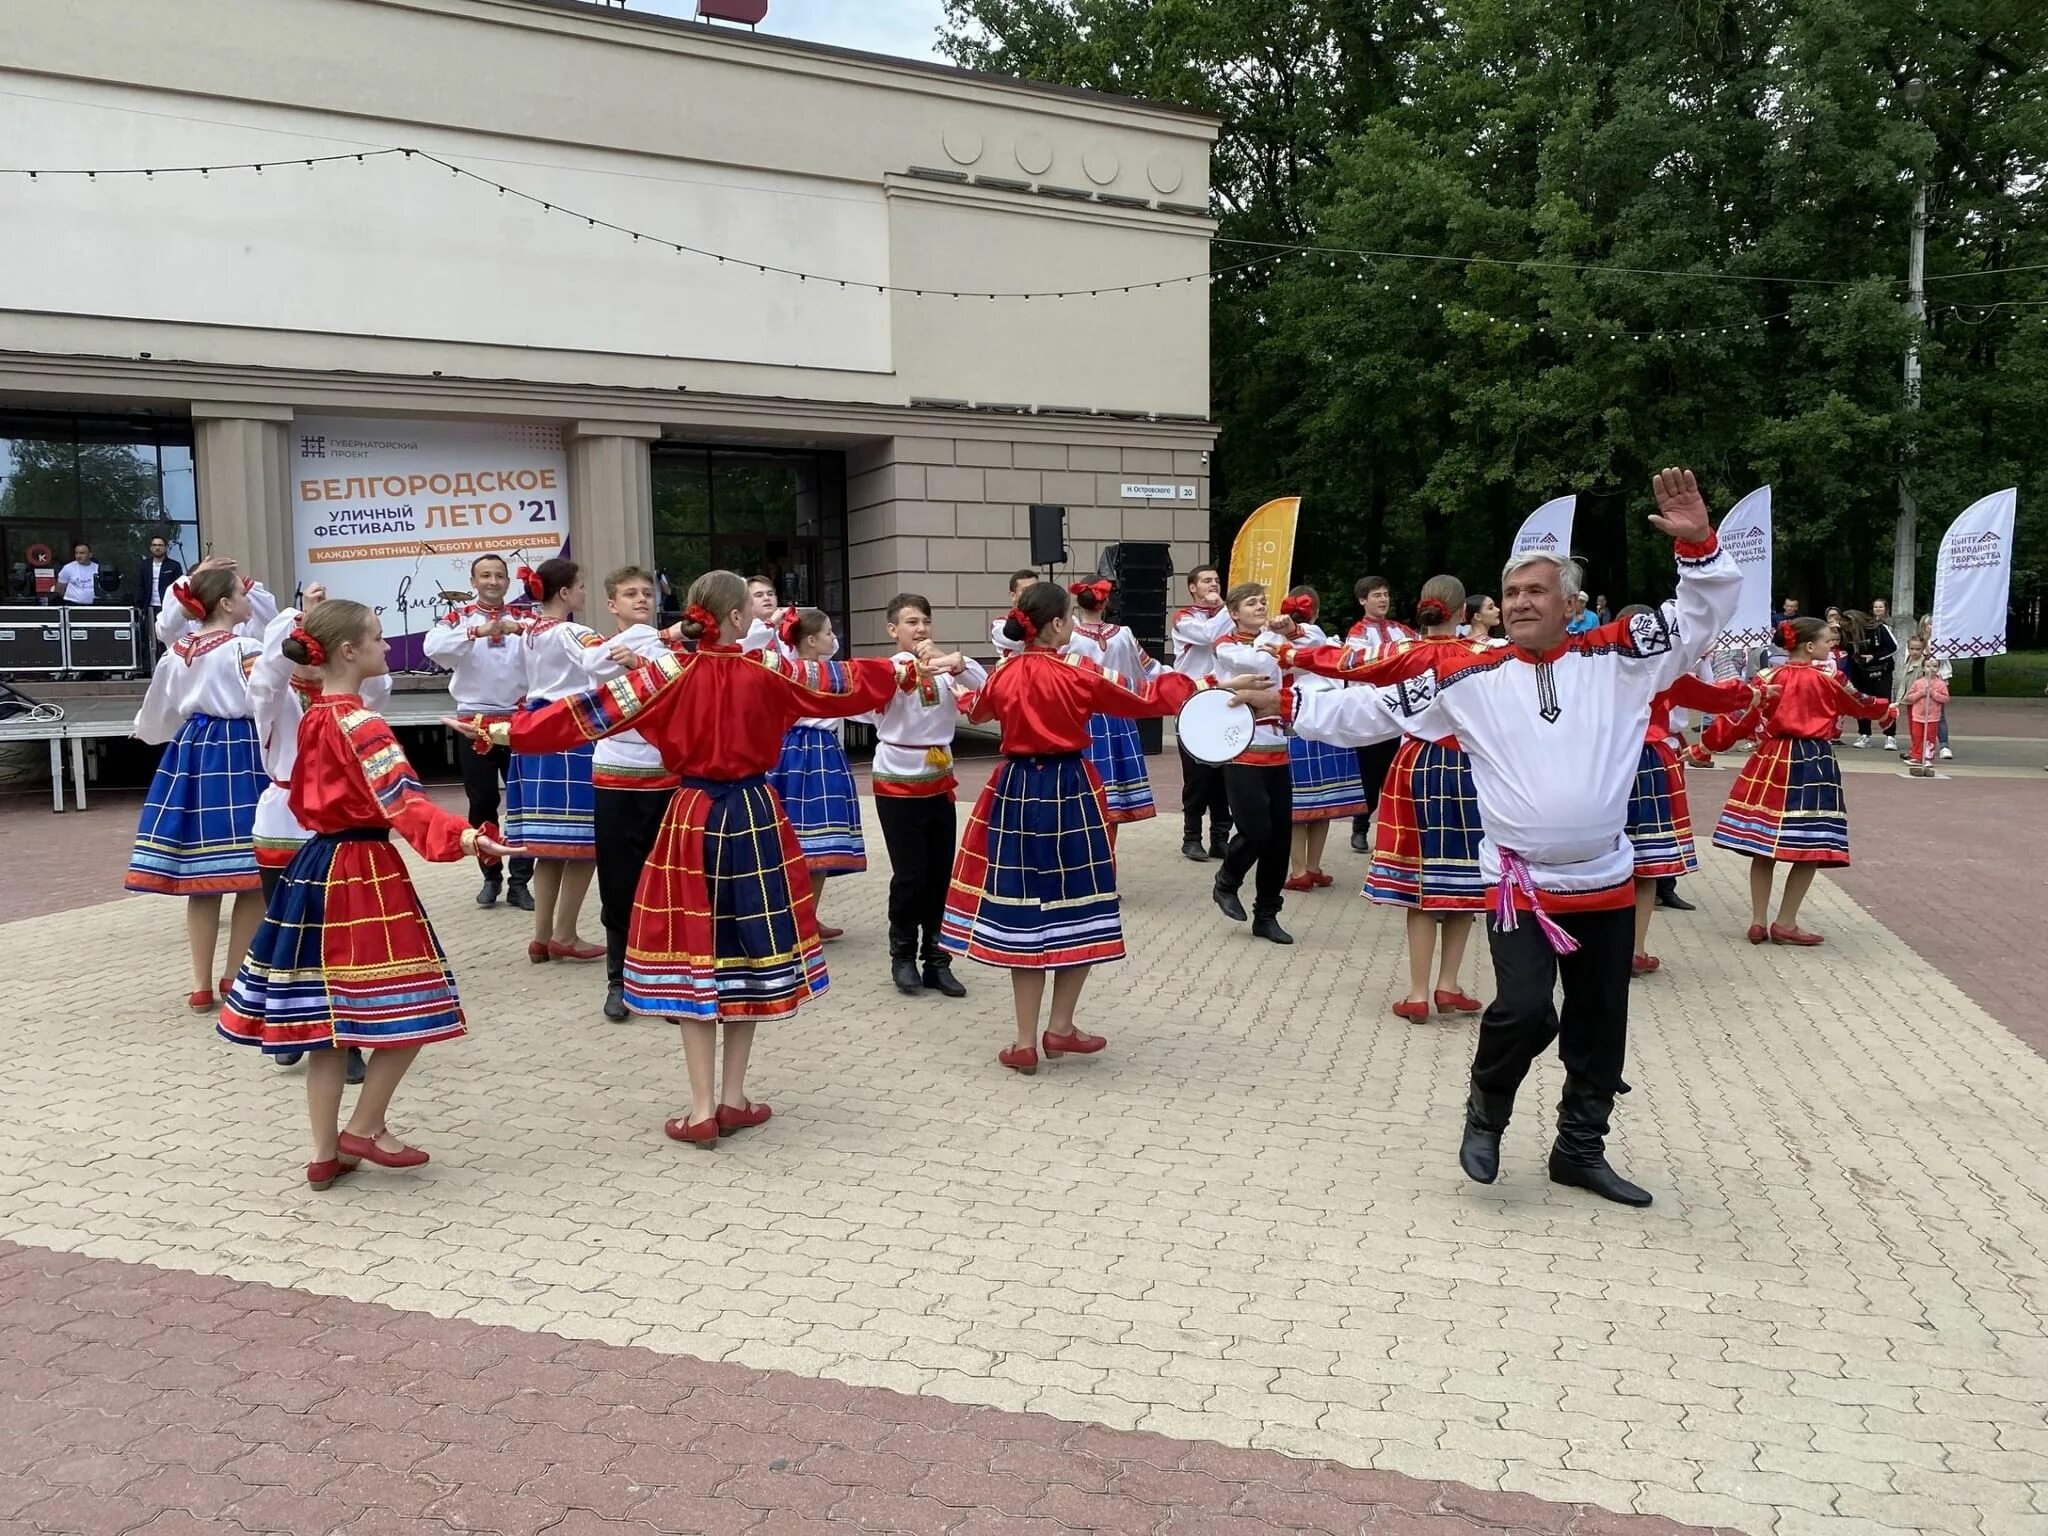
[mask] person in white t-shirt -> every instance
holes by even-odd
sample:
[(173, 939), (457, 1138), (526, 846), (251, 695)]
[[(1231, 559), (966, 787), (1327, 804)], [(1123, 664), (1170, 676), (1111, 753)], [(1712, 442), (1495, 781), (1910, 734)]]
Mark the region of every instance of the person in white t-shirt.
[(87, 605), (97, 601), (100, 568), (88, 544), (81, 542), (74, 546), (73, 559), (58, 571), (56, 581), (56, 594), (60, 605)]

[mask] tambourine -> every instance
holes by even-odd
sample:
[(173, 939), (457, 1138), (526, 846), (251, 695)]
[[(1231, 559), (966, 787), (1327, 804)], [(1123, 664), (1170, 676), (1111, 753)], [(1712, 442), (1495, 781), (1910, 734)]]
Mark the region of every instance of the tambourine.
[(437, 595), (439, 600), (453, 605), (459, 605), (471, 601), (474, 595), (471, 591), (448, 589), (443, 588)]
[(1255, 718), (1250, 709), (1238, 701), (1234, 693), (1219, 689), (1206, 689), (1192, 696), (1178, 713), (1176, 725), (1180, 745), (1197, 761), (1217, 765), (1233, 761), (1250, 745), (1255, 729)]

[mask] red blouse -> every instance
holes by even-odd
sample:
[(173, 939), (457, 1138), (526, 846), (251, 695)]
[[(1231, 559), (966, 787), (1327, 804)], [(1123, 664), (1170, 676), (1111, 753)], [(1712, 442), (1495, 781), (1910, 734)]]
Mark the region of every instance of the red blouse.
[(298, 728), (297, 755), (287, 802), (298, 823), (316, 834), (390, 826), (424, 857), (435, 862), (454, 862), (464, 857), (463, 838), (469, 824), (429, 800), (387, 723), (353, 694), (322, 694), (309, 700)]
[(1181, 674), (1167, 671), (1149, 682), (1123, 679), (1088, 660), (1038, 646), (1008, 655), (990, 672), (987, 683), (966, 702), (968, 720), (978, 723), (999, 720), (1002, 730), (1001, 751), (1008, 756), (1047, 756), (1083, 752), (1089, 744), (1088, 718), (1095, 713), (1124, 718), (1159, 717), (1174, 713), (1203, 685)]
[(1844, 683), (1832, 666), (1796, 661), (1757, 673), (1756, 683), (1766, 691), (1763, 703), (1719, 736), (1737, 739), (1760, 719), (1763, 737), (1830, 740), (1837, 735), (1841, 717), (1891, 720), (1894, 714), (1889, 701), (1859, 694)]
[(1649, 744), (1666, 741), (1671, 734), (1670, 716), (1675, 708), (1691, 709), (1710, 716), (1747, 710), (1753, 702), (1754, 691), (1748, 682), (1737, 679), (1722, 683), (1709, 683), (1697, 676), (1687, 675), (1680, 678), (1668, 689), (1653, 698), (1645, 740)]
[(601, 686), (489, 727), (489, 739), (523, 753), (551, 753), (631, 728), (658, 751), (666, 768), (684, 778), (728, 782), (765, 775), (777, 763), (785, 733), (801, 718), (847, 717), (883, 708), (897, 692), (916, 686), (916, 666), (887, 659), (815, 662), (790, 661), (773, 648), (749, 652), (721, 645), (699, 647), (684, 655), (662, 655)]

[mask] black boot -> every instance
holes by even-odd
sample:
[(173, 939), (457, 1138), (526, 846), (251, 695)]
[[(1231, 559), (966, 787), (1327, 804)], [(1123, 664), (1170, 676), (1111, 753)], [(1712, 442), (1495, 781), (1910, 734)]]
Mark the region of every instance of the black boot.
[(1553, 1183), (1586, 1189), (1608, 1200), (1636, 1208), (1651, 1205), (1653, 1196), (1618, 1173), (1606, 1162), (1604, 1146), (1614, 1095), (1598, 1091), (1582, 1081), (1568, 1076), (1559, 1107), (1556, 1139), (1549, 1157), (1549, 1175)]
[(520, 910), (530, 912), (534, 910), (534, 902), (526, 880), (515, 876), (509, 883), (506, 890), (506, 899), (509, 906)]
[(1461, 1165), (1467, 1176), (1477, 1182), (1491, 1185), (1498, 1176), (1501, 1139), (1509, 1121), (1513, 1105), (1513, 1095), (1482, 1090), (1475, 1085), (1469, 1091), (1460, 1156)]
[(1251, 928), (1252, 936), (1282, 945), (1290, 945), (1294, 943), (1293, 937), (1281, 927), (1275, 916), (1262, 916), (1254, 919)]
[(924, 987), (938, 992), (948, 998), (965, 998), (968, 990), (953, 975), (949, 962), (944, 956), (935, 956), (926, 960), (922, 969), (921, 980)]
[(892, 979), (899, 992), (912, 996), (919, 995), (923, 989), (923, 983), (916, 961), (910, 954), (891, 956)]
[(492, 868), (485, 871), (482, 886), (475, 899), (478, 906), (486, 908), (494, 907), (502, 894), (503, 878), (500, 869)]
[(614, 1022), (623, 1022), (629, 1018), (629, 1011), (623, 1000), (623, 982), (611, 981), (607, 985), (602, 1011), (604, 1018)]
[(1367, 853), (1371, 852), (1371, 843), (1369, 833), (1369, 817), (1353, 817), (1350, 841), (1351, 849), (1356, 852)]
[(1211, 859), (1221, 860), (1226, 856), (1229, 833), (1228, 828), (1216, 827), (1211, 830), (1208, 846), (1208, 853)]
[(1203, 847), (1199, 832), (1185, 836), (1181, 848), (1182, 856), (1195, 862), (1208, 862), (1209, 856)]
[(345, 1066), (345, 1082), (351, 1085), (360, 1085), (366, 1078), (366, 1063), (362, 1050), (353, 1046), (348, 1048)]
[(1219, 882), (1212, 887), (1212, 895), (1215, 902), (1227, 918), (1237, 922), (1247, 922), (1247, 914), (1236, 891), (1225, 886)]
[(1678, 911), (1696, 911), (1695, 905), (1687, 901), (1678, 894), (1676, 877), (1665, 877), (1657, 881), (1655, 900), (1655, 906)]

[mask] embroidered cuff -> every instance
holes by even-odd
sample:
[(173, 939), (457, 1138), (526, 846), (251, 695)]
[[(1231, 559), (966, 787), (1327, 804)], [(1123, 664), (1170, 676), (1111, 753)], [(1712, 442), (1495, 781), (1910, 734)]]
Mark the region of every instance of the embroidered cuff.
[(1710, 529), (1705, 540), (1697, 544), (1680, 541), (1675, 543), (1676, 558), (1683, 561), (1695, 561), (1709, 559), (1719, 551), (1718, 534)]
[(474, 855), (480, 834), (475, 827), (465, 827), (460, 834), (459, 842), (460, 850), (465, 856)]
[(501, 747), (509, 750), (511, 745), (512, 722), (507, 720), (486, 722), (484, 739), (492, 747)]
[(910, 693), (916, 689), (920, 681), (917, 664), (914, 659), (907, 659), (896, 664), (896, 673), (895, 688), (898, 693)]
[(1293, 729), (1298, 694), (1292, 679), (1284, 677), (1279, 689), (1279, 708), (1277, 718), (1280, 724), (1289, 730)]

